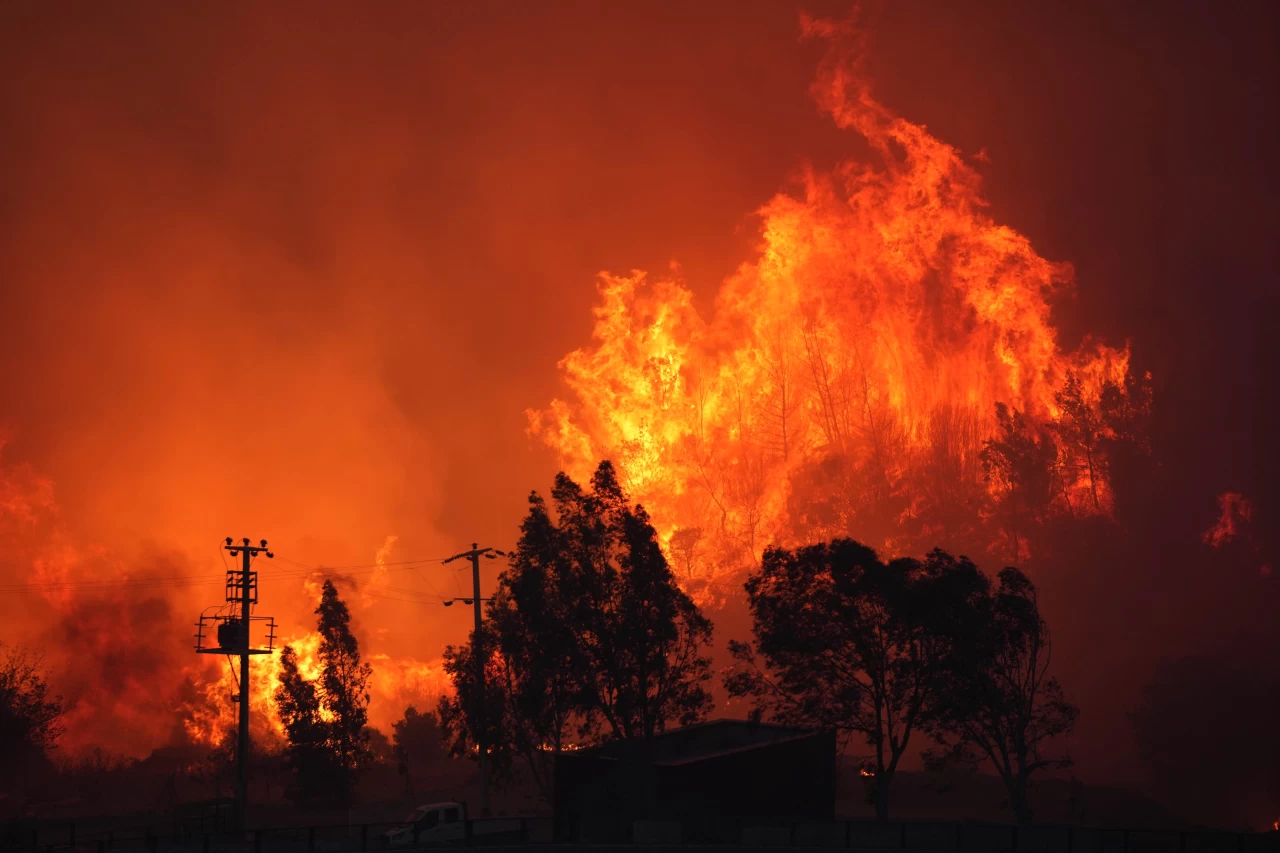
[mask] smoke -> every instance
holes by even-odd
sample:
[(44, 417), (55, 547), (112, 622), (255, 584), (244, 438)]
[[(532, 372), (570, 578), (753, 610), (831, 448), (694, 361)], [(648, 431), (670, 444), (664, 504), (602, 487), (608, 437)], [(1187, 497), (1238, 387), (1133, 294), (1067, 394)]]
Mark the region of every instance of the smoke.
[[(224, 671), (190, 651), (195, 615), (221, 600), (222, 536), (268, 537), (277, 554), (308, 566), (370, 565), (394, 534), (385, 585), (417, 592), (349, 598), (368, 654), (429, 665), (444, 644), (465, 638), (469, 619), (429, 597), (456, 594), (452, 569), (394, 567), (399, 560), (446, 556), (471, 542), (510, 547), (528, 489), (549, 485), (557, 461), (524, 436), (524, 410), (560, 395), (555, 362), (588, 339), (598, 270), (665, 269), (674, 257), (700, 311), (758, 241), (756, 211), (797, 173), (870, 153), (820, 115), (807, 91), (824, 47), (800, 41), (796, 5), (761, 2), (621, 6), (391, 3), (368, 8), (220, 3), (216, 11), (149, 1), (61, 10), (16, 3), (0, 9), (0, 415), (7, 439), (0, 485), (0, 585), (45, 583), (38, 591), (0, 595), (0, 638), (43, 644), (63, 694), (84, 711), (71, 735), (137, 755), (168, 737), (181, 708)], [(991, 216), (1025, 234), (1041, 256), (1073, 263), (1077, 297), (1051, 309), (1067, 352), (1089, 331), (1131, 347), (1157, 380), (1154, 449), (1163, 466), (1159, 481), (1120, 525), (1145, 544), (1174, 529), (1184, 548), (1072, 551), (1045, 590), (1060, 653), (1085, 711), (1076, 750), (1082, 773), (1125, 779), (1140, 774), (1123, 708), (1163, 647), (1202, 643), (1261, 667), (1278, 651), (1263, 614), (1276, 603), (1271, 523), (1276, 514), (1274, 293), (1277, 173), (1273, 155), (1276, 60), (1266, 8), (1125, 10), (1110, 4), (992, 4), (979, 10), (941, 2), (924, 8), (887, 4), (869, 21), (868, 69), (880, 100), (967, 155), (980, 151)], [(314, 629), (314, 600), (279, 560), (263, 579), (260, 613), (276, 615), (284, 638)], [(1197, 539), (1220, 516), (1215, 496), (1230, 488), (1253, 504), (1248, 566)], [(814, 19), (844, 13), (847, 3), (811, 2)], [(385, 686), (386, 717), (408, 695)], [(210, 585), (173, 585), (171, 576), (213, 578)]]

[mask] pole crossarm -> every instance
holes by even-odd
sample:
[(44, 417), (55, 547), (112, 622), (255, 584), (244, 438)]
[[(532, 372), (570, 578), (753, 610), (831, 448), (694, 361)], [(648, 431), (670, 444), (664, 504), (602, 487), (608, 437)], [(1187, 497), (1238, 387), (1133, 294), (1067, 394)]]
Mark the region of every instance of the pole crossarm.
[[(472, 549), (454, 555), (442, 561), (443, 565), (464, 558), (469, 559), (472, 565), (473, 596), (469, 598), (456, 598), (444, 601), (444, 606), (450, 606), (458, 600), (474, 606), (474, 635), (476, 647), (473, 654), (475, 660), (477, 691), (477, 707), (482, 718), (485, 689), (485, 659), (478, 651), (481, 644), (482, 618), (482, 602), (490, 600), (481, 596), (479, 567), (481, 557), (492, 559), (509, 556), (507, 552), (490, 547), (480, 548), (477, 543), (472, 543)], [(489, 815), (488, 768), (488, 746), (482, 733), (484, 728), (482, 723), (476, 727), (479, 733), (476, 738), (480, 761), (482, 817)]]
[(472, 549), (454, 555), (443, 560), (441, 564), (446, 564), (462, 558), (476, 559), (480, 556), (484, 556), (490, 559), (495, 559), (500, 556), (504, 557), (509, 556), (508, 553), (501, 550), (489, 547), (479, 548), (477, 544), (473, 543)]
[[(226, 570), (226, 604), (239, 607), (238, 615), (221, 614), (210, 617), (202, 616), (197, 624), (196, 649), (197, 653), (218, 653), (238, 656), (240, 660), (239, 693), (236, 698), (238, 706), (237, 773), (237, 822), (241, 830), (245, 826), (248, 796), (250, 656), (273, 653), (275, 633), (274, 618), (252, 617), (252, 608), (258, 601), (258, 573), (250, 569), (253, 558), (263, 554), (269, 559), (275, 557), (264, 538), (255, 546), (247, 536), (238, 542), (227, 536), (221, 548), (234, 557), (241, 557), (241, 568)], [(268, 649), (251, 649), (251, 624), (255, 621), (266, 621), (269, 629)], [(206, 648), (203, 644), (205, 619), (211, 619), (217, 626), (218, 648)]]

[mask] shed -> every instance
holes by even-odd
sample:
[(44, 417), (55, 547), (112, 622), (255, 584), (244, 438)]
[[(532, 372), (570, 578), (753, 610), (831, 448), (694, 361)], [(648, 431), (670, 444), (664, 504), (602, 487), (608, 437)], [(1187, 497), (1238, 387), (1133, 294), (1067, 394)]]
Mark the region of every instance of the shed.
[(721, 719), (676, 729), (655, 736), (647, 761), (639, 745), (616, 741), (558, 756), (555, 769), (555, 812), (562, 836), (577, 837), (576, 828), (588, 823), (625, 827), (638, 818), (699, 823), (717, 819), (789, 820), (828, 820), (834, 818), (836, 771), (836, 737), (834, 732), (752, 721)]

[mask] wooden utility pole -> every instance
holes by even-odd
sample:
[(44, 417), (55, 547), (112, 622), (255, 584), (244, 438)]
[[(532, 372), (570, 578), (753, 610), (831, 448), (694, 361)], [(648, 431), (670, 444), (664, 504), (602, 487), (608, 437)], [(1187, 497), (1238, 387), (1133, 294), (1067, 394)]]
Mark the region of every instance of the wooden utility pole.
[[(247, 536), (237, 545), (230, 536), (222, 547), (234, 557), (242, 556), (241, 570), (227, 570), (225, 601), (230, 607), (220, 614), (210, 617), (202, 615), (197, 625), (196, 651), (200, 653), (235, 655), (240, 658), (238, 696), (232, 698), (238, 703), (237, 776), (237, 824), (244, 829), (247, 809), (248, 790), (250, 672), (249, 662), (251, 655), (272, 654), (275, 624), (273, 619), (267, 619), (269, 627), (268, 649), (251, 648), (251, 609), (258, 599), (258, 575), (250, 569), (252, 558), (262, 552), (269, 559), (274, 556), (267, 548), (267, 540), (260, 540), (259, 546), (252, 546)], [(205, 620), (213, 620), (217, 625), (217, 646), (212, 648), (203, 646)]]
[[(482, 637), (482, 604), (479, 567), (481, 555), (491, 560), (501, 556), (506, 556), (505, 552), (491, 548), (479, 548), (478, 543), (473, 543), (471, 550), (454, 555), (444, 560), (445, 564), (461, 558), (469, 558), (472, 564), (473, 597), (463, 601), (474, 604), (474, 637), (472, 649), (476, 670), (476, 701), (477, 717), (475, 735), (479, 756), (481, 791), (481, 816), (489, 816), (488, 783), (488, 745), (485, 740), (484, 704), (485, 688), (485, 644)], [(457, 599), (444, 602), (448, 607)]]

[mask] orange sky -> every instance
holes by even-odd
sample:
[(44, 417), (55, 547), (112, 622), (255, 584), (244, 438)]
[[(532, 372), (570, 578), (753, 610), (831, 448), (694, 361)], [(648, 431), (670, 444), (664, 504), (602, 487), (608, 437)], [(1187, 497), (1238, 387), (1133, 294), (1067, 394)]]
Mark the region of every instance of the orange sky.
[[(395, 559), (444, 556), (473, 542), (510, 547), (528, 490), (549, 485), (556, 459), (525, 433), (525, 411), (563, 393), (555, 363), (589, 338), (597, 271), (664, 270), (674, 260), (703, 304), (757, 243), (757, 209), (808, 165), (865, 155), (865, 144), (821, 117), (807, 91), (823, 47), (798, 41), (797, 10), (839, 15), (847, 3), (729, 2), (721, 4), (555, 2), (538, 11), (505, 3), (389, 3), (356, 11), (344, 4), (219, 4), (217, 11), (163, 3), (85, 4), (70, 12), (14, 3), (0, 14), (0, 417), (10, 478), (23, 466), (52, 483), (58, 509), (4, 527), (16, 547), (0, 558), (0, 581), (26, 582), (38, 556), (80, 578), (220, 573), (216, 545), (224, 535), (267, 537), (280, 555), (311, 565), (366, 564), (393, 534)], [(941, 3), (872, 8), (872, 72), (880, 99), (968, 153), (986, 149), (991, 216), (1026, 233), (1043, 256), (1076, 264), (1077, 294), (1054, 315), (1069, 345), (1088, 331), (1133, 344), (1166, 384), (1171, 406), (1213, 406), (1238, 415), (1170, 419), (1165, 441), (1188, 459), (1187, 494), (1212, 517), (1214, 495), (1230, 487), (1265, 500), (1275, 453), (1247, 445), (1276, 421), (1270, 404), (1275, 346), (1252, 327), (1273, 305), (1275, 172), (1257, 139), (1275, 139), (1275, 117), (1256, 107), (1274, 92), (1275, 51), (1245, 5), (1205, 21), (1187, 10), (1157, 22), (1137, 13), (999, 3), (964, 15)], [(371, 651), (429, 660), (468, 630), (465, 612), (383, 599), (355, 614)], [(135, 649), (156, 647), (149, 672), (189, 662), (186, 625), (221, 592), (215, 587), (163, 589), (167, 611), (104, 609), (85, 624), (136, 634)], [(94, 646), (103, 671), (128, 670), (112, 643), (71, 634), (68, 618), (34, 599), (5, 596), (0, 637)], [(296, 577), (263, 583), (264, 611), (303, 626), (310, 606)], [(456, 594), (453, 568), (427, 567), (386, 581), (428, 594)], [(1119, 723), (1098, 736), (1097, 772), (1132, 776), (1130, 758), (1113, 760)], [(142, 735), (120, 738), (121, 748), (144, 749)]]

